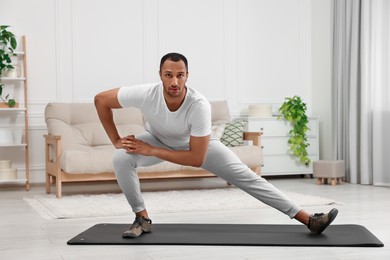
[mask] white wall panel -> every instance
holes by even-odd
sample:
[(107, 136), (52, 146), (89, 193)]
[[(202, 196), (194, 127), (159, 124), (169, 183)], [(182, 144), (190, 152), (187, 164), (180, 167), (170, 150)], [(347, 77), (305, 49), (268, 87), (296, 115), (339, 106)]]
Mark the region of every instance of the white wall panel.
[[(158, 69), (161, 56), (172, 51), (184, 53), (189, 60), (189, 86), (199, 90), (210, 100), (228, 100), (231, 111), (234, 115), (245, 114), (248, 104), (255, 103), (281, 103), (286, 96), (301, 95), (310, 107), (311, 101), (311, 0), (100, 0), (0, 0), (0, 24), (10, 24), (16, 33), (27, 35), (30, 109), (30, 152), (35, 155), (31, 157), (32, 180), (44, 182), (44, 176), (41, 170), (44, 166), (42, 144), (43, 140), (42, 135), (46, 128), (43, 114), (45, 105), (49, 102), (91, 102), (96, 93), (110, 88), (159, 80)], [(17, 153), (11, 156), (18, 157)]]
[(132, 1), (123, 0), (103, 1), (86, 0), (82, 1), (73, 1), (73, 70), (73, 80), (75, 93), (74, 101), (92, 101), (94, 96), (99, 92), (107, 89), (124, 85), (142, 83), (143, 79), (143, 37), (142, 0)]
[[(73, 100), (74, 87), (73, 84), (73, 67), (72, 28), (72, 0), (56, 0), (56, 6), (55, 10), (56, 20), (56, 32), (57, 68), (57, 81), (56, 83), (57, 95), (55, 100), (58, 102), (72, 102)], [(44, 105), (45, 101), (41, 103)]]
[(159, 51), (159, 34), (158, 36), (159, 21), (158, 0), (143, 0), (143, 34), (144, 40), (143, 45), (144, 51), (143, 55), (144, 61), (144, 82), (156, 82), (160, 80), (158, 71), (159, 71), (160, 54)]
[(183, 54), (188, 58), (190, 77), (187, 85), (200, 91), (209, 99), (219, 99), (223, 98), (224, 88), (224, 70), (223, 11), (223, 0), (216, 1), (200, 0), (196, 1), (188, 0), (166, 0), (164, 1), (159, 1), (159, 25), (158, 29), (159, 37), (159, 50), (161, 56), (169, 52), (178, 52)]
[(247, 0), (238, 2), (238, 90), (238, 100), (239, 104), (261, 103), (279, 103), (283, 102), (284, 97), (296, 95), (304, 96), (305, 101), (310, 101), (310, 80), (310, 74), (306, 72), (310, 67), (310, 31), (308, 25), (310, 21), (310, 12), (307, 12), (306, 6), (310, 6), (310, 2), (299, 0)]
[(56, 99), (56, 70), (57, 66), (56, 51), (56, 42), (55, 33), (56, 28), (55, 5), (55, 1), (47, 0), (23, 1), (1, 0), (0, 5), (0, 24), (11, 25), (9, 29), (17, 35), (26, 35), (27, 47), (27, 61), (29, 81), (29, 85), (34, 87), (29, 89), (29, 98), (31, 102), (47, 99)]

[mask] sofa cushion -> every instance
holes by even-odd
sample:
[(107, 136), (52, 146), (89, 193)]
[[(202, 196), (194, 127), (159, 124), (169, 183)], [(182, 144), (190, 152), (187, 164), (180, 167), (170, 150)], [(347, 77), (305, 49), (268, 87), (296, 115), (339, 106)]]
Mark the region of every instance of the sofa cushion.
[[(73, 174), (77, 174), (92, 173), (92, 174), (108, 172), (113, 172), (114, 170), (112, 163), (113, 156), (116, 149), (111, 145), (106, 145), (91, 147), (78, 145), (73, 149), (69, 149), (63, 152), (61, 156), (61, 167), (65, 172)], [(138, 170), (140, 172), (148, 172), (171, 171), (176, 171), (181, 169), (181, 166), (179, 165), (164, 161), (164, 162), (152, 166), (144, 167), (139, 167)]]
[[(48, 129), (48, 133), (52, 135), (57, 135), (61, 136), (62, 149), (65, 150), (74, 149), (75, 145), (95, 146), (112, 144), (111, 143), (99, 119), (94, 105), (90, 103), (50, 103), (46, 106), (45, 113), (45, 119)], [(131, 134), (136, 135), (145, 131), (144, 120), (141, 111), (135, 108), (126, 108), (113, 110), (114, 120), (121, 136)]]
[(217, 139), (220, 140), (223, 135), (226, 124), (214, 124), (212, 125), (211, 134), (211, 138)]
[(63, 151), (61, 155), (61, 167), (65, 172), (72, 173), (96, 173), (111, 172), (113, 171), (112, 166), (113, 149), (114, 149), (112, 145), (106, 145), (104, 146), (95, 146), (94, 148), (86, 146), (75, 146), (74, 149), (68, 149)]
[[(61, 165), (64, 171), (68, 173), (74, 173), (78, 174), (87, 173), (94, 173), (113, 172), (112, 160), (115, 150), (112, 145), (95, 146), (94, 148), (79, 145), (74, 149), (64, 150), (61, 156)], [(261, 149), (257, 146), (238, 146), (229, 148), (250, 168), (259, 167), (262, 163)], [(164, 162), (154, 165), (146, 167), (139, 167), (138, 172), (158, 172), (169, 171), (192, 170), (201, 170), (199, 168), (188, 166), (184, 166), (164, 161)]]
[[(113, 172), (112, 160), (115, 149), (111, 143), (99, 119), (94, 105), (90, 103), (51, 103), (46, 106), (45, 113), (45, 119), (48, 129), (48, 134), (61, 136), (61, 149), (62, 151), (60, 160), (61, 168), (68, 173), (94, 173)], [(145, 131), (145, 121), (140, 110), (135, 108), (127, 108), (121, 109), (113, 110), (114, 120), (121, 136), (132, 134), (136, 135)], [(262, 164), (262, 160), (261, 149), (257, 146), (240, 146), (236, 147), (231, 147), (232, 151), (247, 165), (251, 168), (257, 167)], [(230, 113), (226, 101), (211, 101), (212, 115), (212, 121), (213, 125), (218, 125), (217, 130), (221, 130), (230, 120)], [(142, 172), (176, 171), (188, 169), (196, 170), (200, 168), (180, 165), (168, 162), (163, 162), (154, 166), (140, 167), (137, 171)]]
[(224, 101), (214, 101), (210, 102), (211, 106), (212, 120), (212, 124), (223, 124), (227, 123), (231, 121), (230, 112), (228, 106), (228, 104), (226, 100), (222, 100)]

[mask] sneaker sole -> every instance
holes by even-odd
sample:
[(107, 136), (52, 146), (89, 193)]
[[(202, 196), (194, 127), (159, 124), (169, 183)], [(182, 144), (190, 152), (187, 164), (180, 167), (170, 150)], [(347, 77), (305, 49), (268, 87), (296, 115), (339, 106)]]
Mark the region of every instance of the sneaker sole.
[(328, 222), (325, 223), (316, 233), (316, 234), (320, 234), (333, 222), (336, 217), (338, 213), (338, 210), (334, 208), (335, 209), (332, 209), (328, 214), (328, 218), (329, 216)]
[(139, 237), (142, 233), (138, 236), (137, 236), (134, 234), (122, 234), (122, 238), (135, 238)]
[(137, 236), (136, 234), (132, 233), (124, 233), (122, 234), (122, 238), (136, 238), (140, 237), (143, 233), (149, 233), (152, 231), (150, 230), (142, 230), (142, 232)]

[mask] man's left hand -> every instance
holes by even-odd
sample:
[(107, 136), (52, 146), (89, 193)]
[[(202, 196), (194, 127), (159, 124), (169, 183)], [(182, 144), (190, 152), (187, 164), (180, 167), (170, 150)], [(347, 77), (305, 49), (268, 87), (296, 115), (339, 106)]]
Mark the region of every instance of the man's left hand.
[(150, 156), (153, 148), (154, 147), (140, 140), (135, 138), (134, 135), (129, 135), (122, 139), (123, 148), (125, 149), (127, 153), (138, 154), (140, 154), (146, 156)]

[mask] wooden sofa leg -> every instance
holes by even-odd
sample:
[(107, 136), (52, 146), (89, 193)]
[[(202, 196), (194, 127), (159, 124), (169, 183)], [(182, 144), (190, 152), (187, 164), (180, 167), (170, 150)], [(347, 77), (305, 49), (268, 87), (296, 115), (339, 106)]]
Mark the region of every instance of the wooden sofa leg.
[(57, 198), (61, 198), (62, 196), (62, 186), (61, 177), (59, 176), (57, 176), (56, 181), (56, 196)]
[(50, 194), (51, 191), (50, 186), (51, 185), (50, 180), (50, 174), (46, 172), (46, 190), (47, 194)]

